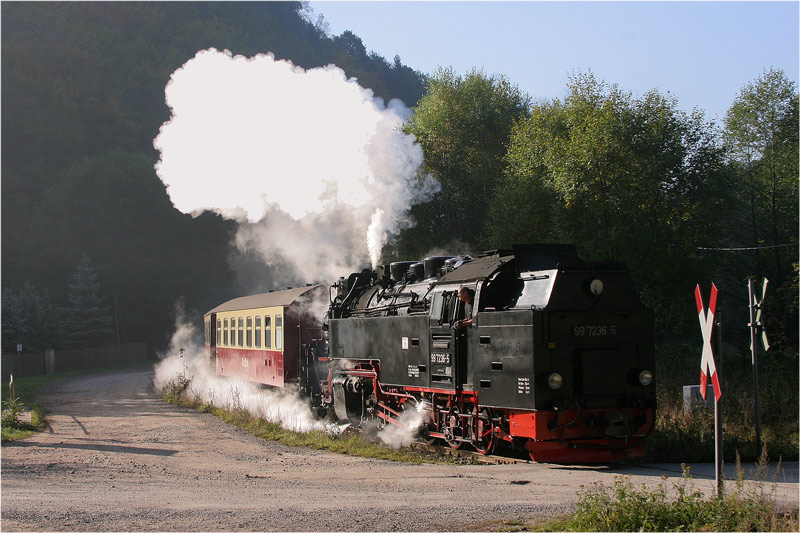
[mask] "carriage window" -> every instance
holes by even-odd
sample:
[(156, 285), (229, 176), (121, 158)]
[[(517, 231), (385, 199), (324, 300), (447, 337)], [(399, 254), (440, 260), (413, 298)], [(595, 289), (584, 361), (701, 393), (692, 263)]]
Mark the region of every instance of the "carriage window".
[(265, 348), (268, 349), (272, 349), (272, 335), (271, 316), (264, 316), (265, 326), (265, 336), (264, 334)]
[(226, 346), (228, 345), (228, 320), (226, 317), (224, 320), (224, 327), (223, 331), (224, 335), (223, 340), (223, 345)]
[(244, 346), (244, 321), (242, 317), (238, 317), (238, 340), (237, 345), (241, 347)]
[(282, 315), (276, 315), (275, 330), (275, 337), (276, 335), (275, 342), (276, 350), (282, 350), (282, 343), (283, 339), (282, 334)]
[(254, 331), (255, 339), (255, 348), (261, 348), (261, 338), (262, 334), (261, 325), (261, 316), (255, 316), (255, 327)]
[(253, 341), (253, 335), (252, 337), (253, 329), (253, 324), (252, 317), (248, 316), (246, 319), (246, 343), (247, 347), (252, 347)]
[(217, 333), (216, 334), (216, 344), (220, 344), (222, 341), (222, 321), (219, 319), (217, 319), (216, 324)]

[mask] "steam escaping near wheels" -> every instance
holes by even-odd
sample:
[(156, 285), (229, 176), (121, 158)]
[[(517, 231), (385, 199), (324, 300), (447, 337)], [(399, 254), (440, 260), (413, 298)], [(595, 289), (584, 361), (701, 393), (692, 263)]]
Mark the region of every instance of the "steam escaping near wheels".
[[(302, 397), (292, 386), (281, 389), (263, 388), (243, 378), (228, 378), (217, 376), (209, 365), (202, 344), (198, 344), (199, 333), (194, 326), (186, 322), (179, 316), (176, 320), (176, 328), (166, 352), (159, 354), (160, 360), (154, 367), (155, 374), (154, 383), (157, 392), (163, 393), (178, 389), (183, 390), (187, 398), (230, 411), (245, 410), (253, 416), (278, 424), (288, 430), (298, 432), (323, 431), (332, 434), (338, 434), (348, 429), (351, 425), (319, 419), (312, 410), (307, 399)], [(408, 446), (417, 438), (426, 413), (421, 409), (411, 408), (404, 411), (395, 423), (389, 423), (379, 429), (376, 424), (364, 428), (367, 432), (374, 435), (384, 444), (394, 449)]]
[(316, 418), (307, 400), (290, 389), (264, 389), (241, 378), (225, 378), (216, 376), (204, 354), (202, 345), (198, 343), (199, 332), (180, 317), (176, 320), (176, 328), (167, 351), (160, 355), (161, 359), (154, 367), (155, 374), (154, 385), (157, 391), (162, 393), (175, 389), (183, 390), (188, 398), (209, 405), (233, 411), (242, 409), (256, 417), (279, 424), (287, 430), (305, 432), (316, 430), (339, 434), (344, 428), (338, 424)]

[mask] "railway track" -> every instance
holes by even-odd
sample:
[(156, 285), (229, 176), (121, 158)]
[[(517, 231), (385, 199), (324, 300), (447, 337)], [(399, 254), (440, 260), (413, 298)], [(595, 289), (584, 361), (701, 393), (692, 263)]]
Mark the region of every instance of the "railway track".
[(454, 449), (446, 446), (415, 441), (411, 443), (410, 448), (448, 457), (456, 457), (470, 460), (473, 462), (484, 464), (516, 464), (531, 463), (530, 460), (504, 456), (494, 455), (484, 455), (470, 450)]

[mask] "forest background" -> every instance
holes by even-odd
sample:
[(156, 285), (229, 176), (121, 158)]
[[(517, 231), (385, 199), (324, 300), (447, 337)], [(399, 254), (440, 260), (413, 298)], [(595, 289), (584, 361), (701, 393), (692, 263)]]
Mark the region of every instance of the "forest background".
[(747, 278), (770, 279), (764, 312), (772, 349), (761, 357), (763, 389), (773, 416), (794, 420), (796, 448), (798, 332), (798, 101), (797, 85), (769, 65), (739, 92), (721, 125), (708, 122), (700, 110), (682, 111), (673, 97), (654, 90), (639, 97), (588, 72), (572, 75), (565, 99), (543, 100), (523, 93), (508, 79), (475, 71), (460, 76), (446, 67), (429, 74), (371, 52), (351, 31), (331, 36), (302, 2), (213, 2), (3, 2), (2, 13), (2, 352), (89, 346), (115, 342), (147, 342), (152, 353), (165, 347), (173, 330), (177, 304), (198, 324), (203, 312), (230, 298), (269, 289), (270, 267), (232, 244), (237, 223), (210, 212), (194, 217), (177, 211), (153, 168), (158, 158), (152, 140), (170, 115), (163, 92), (170, 75), (198, 51), (212, 47), (249, 57), (267, 51), (307, 69), (333, 63), (386, 101), (397, 97), (413, 109), (403, 128), (415, 136), (426, 157), (422, 170), (436, 178), (441, 188), (430, 201), (410, 209), (416, 224), (396, 235), (384, 250), (384, 262), (422, 258), (433, 249), (470, 254), (526, 242), (575, 242), (581, 258), (627, 262), (645, 304), (656, 311), (659, 366), (677, 382), (697, 382), (701, 340), (693, 294), (696, 283), (706, 296), (712, 280), (720, 290), (731, 376), (745, 382), (749, 354)]

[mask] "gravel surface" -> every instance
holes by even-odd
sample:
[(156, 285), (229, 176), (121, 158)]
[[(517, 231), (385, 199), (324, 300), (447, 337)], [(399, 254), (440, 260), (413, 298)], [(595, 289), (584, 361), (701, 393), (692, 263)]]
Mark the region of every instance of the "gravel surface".
[[(631, 474), (635, 483), (658, 484), (663, 473), (679, 478), (681, 468), (674, 465), (628, 466), (564, 466), (543, 464), (459, 465), (413, 465), (345, 456), (321, 451), (289, 447), (256, 438), (210, 415), (181, 409), (165, 403), (152, 391), (152, 370), (141, 369), (92, 375), (60, 381), (44, 391), (39, 400), (48, 413), (49, 429), (26, 440), (2, 446), (2, 531), (154, 531), (429, 531), (482, 530), (500, 527), (503, 521), (545, 518), (571, 511), (580, 485), (598, 481), (611, 482), (614, 475)], [(797, 503), (797, 463), (783, 466), (783, 482), (776, 485), (778, 496)], [(697, 485), (710, 491), (714, 481), (699, 479)], [(703, 470), (700, 464), (692, 469), (696, 475)]]

